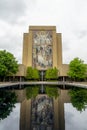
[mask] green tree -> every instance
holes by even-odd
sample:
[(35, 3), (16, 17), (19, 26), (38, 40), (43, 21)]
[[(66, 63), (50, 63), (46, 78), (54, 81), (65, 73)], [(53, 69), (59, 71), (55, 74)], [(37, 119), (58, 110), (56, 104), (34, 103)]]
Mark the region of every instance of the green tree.
[(53, 98), (54, 96), (55, 99), (59, 96), (58, 87), (52, 86), (46, 86), (45, 91), (46, 89), (46, 93), (48, 96)]
[(73, 79), (78, 80), (85, 79), (87, 76), (87, 65), (83, 63), (85, 62), (83, 61), (82, 60), (78, 58), (75, 58), (70, 62), (69, 67), (68, 76), (72, 78)]
[(27, 69), (26, 78), (29, 80), (34, 79), (39, 80), (40, 76), (39, 77), (39, 72), (36, 68), (28, 67)]
[(39, 72), (35, 67), (33, 70), (33, 79), (39, 80), (40, 76), (39, 77)]
[(26, 78), (30, 80), (33, 79), (33, 68), (32, 67), (28, 67), (27, 69)]
[(10, 76), (14, 74), (16, 74), (16, 73), (18, 70), (18, 65), (16, 60), (14, 56), (13, 57), (13, 53), (12, 55), (11, 53), (4, 50), (0, 50), (0, 76), (5, 77), (10, 75)]
[(10, 115), (10, 114), (15, 106), (15, 104), (17, 101), (17, 97), (14, 92), (10, 92), (5, 90), (0, 90), (0, 120), (5, 118)]
[(39, 91), (39, 87), (35, 86), (30, 86), (26, 88), (26, 98), (29, 99), (34, 98), (38, 95)]
[(55, 66), (55, 68), (50, 68), (46, 70), (45, 78), (48, 80), (53, 79), (57, 79), (58, 77), (58, 70)]
[(78, 111), (82, 111), (86, 109), (85, 108), (87, 107), (87, 89), (79, 88), (71, 88), (73, 89), (69, 90), (69, 94), (71, 98), (71, 102), (74, 108), (75, 107)]

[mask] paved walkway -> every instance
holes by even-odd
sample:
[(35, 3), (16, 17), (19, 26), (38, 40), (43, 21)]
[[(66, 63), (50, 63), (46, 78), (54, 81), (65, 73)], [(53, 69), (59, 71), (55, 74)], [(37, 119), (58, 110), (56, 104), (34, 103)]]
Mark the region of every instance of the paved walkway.
[(83, 88), (87, 88), (87, 82), (68, 82), (56, 81), (52, 82), (42, 81), (37, 82), (35, 81), (30, 82), (32, 81), (28, 82), (15, 82), (11, 83), (13, 82), (8, 82), (0, 83), (0, 88), (5, 87), (13, 86), (18, 85), (41, 85), (39, 84), (48, 85), (63, 85), (74, 86)]

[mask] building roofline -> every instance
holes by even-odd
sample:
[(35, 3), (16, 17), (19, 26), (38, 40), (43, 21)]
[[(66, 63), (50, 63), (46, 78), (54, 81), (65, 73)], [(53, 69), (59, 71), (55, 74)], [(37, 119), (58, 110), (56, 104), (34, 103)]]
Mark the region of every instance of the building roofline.
[(56, 26), (29, 26), (29, 31), (34, 30), (44, 30), (42, 31), (47, 30), (55, 30), (56, 32)]

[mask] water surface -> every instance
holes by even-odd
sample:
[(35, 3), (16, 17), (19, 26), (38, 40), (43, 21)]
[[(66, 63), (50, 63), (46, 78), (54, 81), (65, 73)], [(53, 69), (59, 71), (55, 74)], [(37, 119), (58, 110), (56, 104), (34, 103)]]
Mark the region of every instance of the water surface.
[(21, 89), (17, 88), (7, 89), (9, 88), (4, 89), (0, 89), (0, 130), (46, 130), (87, 130), (87, 107), (86, 109), (87, 103), (87, 90), (78, 88), (73, 88), (73, 87), (70, 89), (66, 87), (63, 90), (63, 87), (51, 86), (53, 85), (49, 86), (25, 86), (22, 88)]

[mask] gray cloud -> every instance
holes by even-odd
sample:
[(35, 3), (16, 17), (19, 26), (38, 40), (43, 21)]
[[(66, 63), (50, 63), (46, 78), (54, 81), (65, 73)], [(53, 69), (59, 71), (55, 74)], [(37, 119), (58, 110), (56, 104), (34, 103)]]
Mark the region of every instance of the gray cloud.
[(23, 15), (24, 15), (25, 11), (26, 5), (24, 1), (25, 0), (8, 0), (10, 1), (6, 0), (0, 0), (0, 19), (5, 20), (9, 22), (15, 22), (18, 18), (19, 17)]
[(85, 30), (77, 31), (76, 34), (77, 38), (81, 39), (85, 37), (87, 37), (87, 30), (83, 29)]
[[(16, 43), (14, 41), (12, 42), (12, 39), (7, 42), (6, 42), (3, 40), (1, 47), (0, 47), (0, 50), (5, 50), (13, 54), (18, 62), (18, 63), (22, 63), (22, 44), (19, 43), (18, 44)], [(15, 44), (17, 44), (16, 46)], [(11, 43), (10, 42), (11, 42)], [(12, 44), (11, 44), (12, 43)]]
[(63, 40), (62, 48), (64, 51), (68, 51), (70, 49), (69, 44), (70, 43), (68, 39), (64, 39), (66, 40)]
[(13, 30), (11, 30), (12, 26), (8, 26), (10, 27), (5, 29), (5, 33), (2, 33), (1, 37), (0, 35), (0, 50), (6, 50), (12, 53), (16, 58), (19, 62), (20, 63), (21, 63), (22, 55), (22, 45), (23, 47), (22, 43), (23, 35), (24, 34), (20, 33), (22, 31), (18, 31), (21, 29), (19, 27), (15, 27), (17, 28), (13, 27)]
[(69, 104), (65, 104), (65, 125), (67, 130), (86, 130), (87, 128), (87, 122), (86, 124), (87, 120), (87, 115), (86, 117), (87, 113), (87, 109), (84, 111), (80, 113), (80, 112), (75, 109), (72, 105), (73, 104), (67, 103)]
[(8, 117), (8, 118), (3, 119), (5, 120), (0, 121), (0, 130), (19, 130), (19, 125), (20, 121), (19, 123), (20, 115), (20, 103), (18, 103), (14, 106), (17, 106), (13, 109), (13, 113), (12, 111), (9, 116)]
[[(63, 33), (62, 34), (62, 42), (63, 42), (62, 46), (63, 50), (63, 59), (64, 63), (69, 63), (74, 57), (78, 57), (83, 59), (87, 63), (87, 38), (87, 12), (87, 0), (65, 0), (67, 1), (63, 0), (43, 0), (45, 1), (37, 0), (14, 0), (0, 0), (0, 49), (5, 49), (10, 51), (13, 52), (19, 61), (20, 61), (22, 56), (21, 55), (22, 46), (23, 40), (22, 42), (24, 32), (28, 32), (28, 27), (31, 25), (53, 25), (57, 27), (57, 32)], [(84, 47), (83, 45), (84, 43)]]

